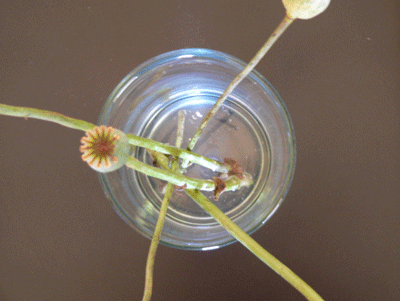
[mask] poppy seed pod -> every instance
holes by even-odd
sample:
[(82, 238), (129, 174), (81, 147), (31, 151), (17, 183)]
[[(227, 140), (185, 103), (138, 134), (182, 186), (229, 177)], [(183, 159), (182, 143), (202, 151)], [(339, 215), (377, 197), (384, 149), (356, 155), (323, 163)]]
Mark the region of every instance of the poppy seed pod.
[(287, 16), (292, 19), (309, 19), (314, 17), (321, 13), (329, 6), (330, 0), (282, 0), (284, 6), (287, 12)]
[(122, 131), (110, 127), (102, 126), (98, 126), (86, 131), (86, 135), (81, 140), (82, 145), (80, 146), (80, 150), (82, 153), (82, 159), (88, 163), (94, 170), (104, 173), (113, 171), (118, 169), (124, 165), (129, 155), (130, 149), (130, 145), (126, 136)]

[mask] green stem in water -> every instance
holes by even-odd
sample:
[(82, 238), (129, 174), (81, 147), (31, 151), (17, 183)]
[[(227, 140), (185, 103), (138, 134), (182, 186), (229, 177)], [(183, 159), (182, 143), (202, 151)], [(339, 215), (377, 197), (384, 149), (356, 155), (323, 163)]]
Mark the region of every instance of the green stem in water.
[(168, 170), (164, 170), (153, 166), (148, 165), (132, 157), (129, 157), (125, 164), (128, 167), (143, 173), (149, 176), (157, 178), (171, 183), (177, 186), (195, 187), (200, 190), (212, 191), (215, 187), (214, 181), (208, 180), (195, 179), (187, 177), (179, 173)]
[[(215, 191), (216, 186), (215, 182), (211, 180), (207, 180), (190, 178), (179, 173), (170, 170), (162, 169), (152, 166), (146, 164), (132, 157), (128, 157), (127, 161), (124, 163), (128, 167), (134, 169), (147, 175), (153, 177), (169, 182), (177, 186), (186, 188), (191, 189), (197, 189), (207, 191)], [(228, 178), (225, 182), (226, 186), (225, 191), (233, 191), (238, 189), (244, 186), (248, 186), (252, 184), (251, 176), (246, 173), (243, 179), (241, 179), (236, 176), (232, 176)], [(159, 164), (158, 158), (163, 157), (168, 160), (164, 155), (160, 154), (148, 149), (152, 156), (157, 160), (157, 164)], [(165, 164), (168, 166), (168, 163)]]
[(156, 151), (156, 152), (174, 156), (197, 164), (210, 169), (216, 172), (227, 173), (229, 172), (231, 168), (228, 164), (219, 162), (215, 160), (196, 154), (188, 150), (179, 148), (174, 146), (167, 145), (147, 138), (136, 136), (132, 134), (126, 134), (130, 144), (137, 146), (142, 147)]
[[(188, 150), (192, 150), (200, 137), (203, 131), (207, 124), (216, 113), (222, 104), (232, 92), (239, 83), (249, 74), (268, 51), (271, 47), (281, 35), (289, 26), (294, 20), (285, 15), (284, 19), (283, 19), (279, 25), (275, 30), (270, 37), (256, 54), (253, 58), (243, 70), (243, 71), (236, 76), (216, 102), (214, 105), (204, 118), (198, 129), (191, 140), (187, 148)], [(191, 160), (187, 160), (182, 163), (182, 167), (186, 168)]]
[[(247, 248), (257, 257), (287, 281), (308, 299), (308, 300), (319, 301), (323, 300), (312, 288), (287, 267), (267, 251), (246, 233), (242, 230), (231, 220), (216, 206), (205, 197), (202, 193), (197, 190), (190, 189), (186, 189), (185, 192), (203, 209), (209, 214), (234, 237)], [(165, 169), (169, 169), (167, 159), (164, 155), (158, 154), (157, 160), (160, 166)], [(160, 157), (166, 158), (164, 160)]]
[[(155, 258), (156, 253), (160, 238), (166, 215), (168, 206), (173, 192), (174, 186), (170, 183), (168, 183), (161, 207), (158, 219), (152, 239), (147, 259), (146, 268), (145, 287), (144, 292), (143, 301), (148, 301), (151, 299), (153, 283), (153, 274)], [(178, 148), (182, 145), (184, 126), (185, 116), (184, 111), (180, 110), (179, 114), (176, 143), (175, 144)], [(179, 160), (175, 157), (172, 161), (172, 166), (171, 170), (176, 171), (179, 167)]]
[[(231, 167), (227, 164), (219, 162), (191, 152), (187, 150), (168, 145), (146, 138), (139, 137), (132, 134), (126, 134), (130, 144), (137, 146), (144, 147), (165, 154), (176, 156), (203, 166), (217, 172), (226, 173), (230, 171)], [(33, 108), (12, 106), (3, 104), (0, 104), (0, 115), (28, 118), (33, 118), (57, 123), (66, 127), (79, 130), (86, 131), (95, 127), (96, 125), (85, 121), (73, 118), (54, 112), (45, 110), (41, 110)]]

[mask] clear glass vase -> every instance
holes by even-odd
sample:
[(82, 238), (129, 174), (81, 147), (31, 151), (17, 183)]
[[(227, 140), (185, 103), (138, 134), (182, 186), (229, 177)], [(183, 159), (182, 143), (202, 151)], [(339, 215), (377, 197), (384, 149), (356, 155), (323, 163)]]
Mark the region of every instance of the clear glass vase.
[[(213, 202), (230, 218), (246, 232), (252, 233), (265, 223), (283, 200), (289, 188), (293, 175), (295, 163), (295, 140), (292, 124), (285, 105), (273, 87), (257, 72), (253, 71), (235, 89), (208, 125), (193, 151), (207, 157), (221, 161), (225, 158), (235, 159), (254, 179), (254, 185), (232, 192), (224, 192), (217, 202), (209, 191), (204, 193)], [(245, 63), (224, 53), (205, 49), (183, 49), (163, 54), (149, 60), (136, 68), (117, 86), (108, 99), (99, 118), (99, 124), (110, 125), (123, 131), (173, 145), (176, 139), (178, 112), (184, 109), (186, 113), (184, 139), (182, 147), (185, 148), (205, 115), (237, 74), (245, 67)], [(114, 172), (99, 175), (100, 182), (111, 203), (120, 216), (132, 227), (147, 237), (152, 237), (162, 201), (165, 182), (149, 177), (128, 168), (122, 168)], [(231, 235), (182, 191), (175, 191), (171, 200), (160, 240), (163, 244), (178, 248), (196, 250), (207, 250), (226, 245), (235, 241)], [(184, 174), (191, 177), (211, 179), (219, 174), (197, 165), (191, 165)], [(150, 165), (153, 161), (151, 156), (142, 148), (135, 148), (132, 155)]]

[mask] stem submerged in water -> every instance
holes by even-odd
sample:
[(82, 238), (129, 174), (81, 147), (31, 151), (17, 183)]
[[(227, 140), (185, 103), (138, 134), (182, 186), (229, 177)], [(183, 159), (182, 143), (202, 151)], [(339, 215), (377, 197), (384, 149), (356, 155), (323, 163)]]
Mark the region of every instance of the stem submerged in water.
[(216, 172), (227, 173), (229, 172), (231, 167), (227, 164), (223, 163), (217, 161), (197, 154), (190, 151), (173, 146), (168, 145), (155, 141), (151, 139), (141, 137), (130, 134), (126, 134), (130, 143), (133, 145), (150, 149), (159, 153), (170, 155), (189, 161), (210, 169)]
[[(148, 301), (151, 299), (153, 283), (153, 274), (155, 258), (156, 253), (165, 219), (168, 207), (174, 188), (174, 186), (170, 183), (168, 183), (164, 197), (162, 203), (158, 219), (152, 240), (149, 251), (146, 266), (146, 274), (145, 287), (144, 292), (143, 301)], [(175, 146), (180, 147), (183, 139), (185, 115), (183, 111), (179, 111), (178, 125), (177, 132), (177, 136)], [(178, 170), (179, 166), (179, 160), (175, 157), (172, 161), (172, 172)]]
[[(231, 220), (216, 206), (205, 197), (200, 191), (193, 189), (186, 189), (185, 192), (203, 209), (209, 214), (234, 237), (248, 249), (258, 258), (272, 269), (288, 282), (309, 300), (319, 301), (323, 300), (312, 288), (287, 267), (267, 251)], [(168, 170), (168, 160), (163, 154), (153, 154), (157, 157), (158, 163), (161, 167)]]
[[(197, 189), (205, 191), (215, 191), (216, 185), (213, 180), (207, 180), (190, 178), (175, 171), (167, 170), (148, 165), (132, 157), (128, 157), (128, 158), (125, 164), (128, 167), (134, 169), (147, 175), (153, 177), (169, 182), (177, 186), (184, 187), (190, 189)], [(252, 180), (249, 175), (245, 175), (242, 180), (236, 176), (232, 176), (228, 178), (225, 182), (226, 186), (225, 191), (233, 191), (238, 189), (244, 186), (248, 186), (252, 184)], [(156, 159), (158, 165), (158, 159), (161, 154), (157, 153), (152, 150), (148, 150), (152, 156)]]

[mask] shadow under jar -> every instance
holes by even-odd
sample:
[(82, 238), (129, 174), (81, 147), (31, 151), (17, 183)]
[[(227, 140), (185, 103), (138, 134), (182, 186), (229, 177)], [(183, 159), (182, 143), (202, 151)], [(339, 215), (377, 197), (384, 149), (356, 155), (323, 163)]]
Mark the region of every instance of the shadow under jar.
[[(289, 188), (293, 175), (295, 163), (295, 139), (291, 121), (286, 107), (273, 87), (258, 72), (254, 71), (240, 83), (208, 124), (193, 151), (207, 157), (221, 161), (225, 158), (231, 158), (237, 161), (245, 171), (251, 174), (254, 181), (253, 185), (231, 192), (224, 192), (216, 202), (211, 191), (203, 193), (243, 230), (250, 234), (264, 224), (283, 200)], [(99, 124), (112, 126), (125, 132), (175, 145), (179, 110), (185, 110), (184, 138), (182, 148), (186, 147), (204, 117), (235, 76), (245, 68), (245, 63), (224, 53), (205, 49), (184, 49), (166, 53), (151, 59), (137, 67), (117, 86), (108, 99), (99, 118)], [(128, 224), (146, 237), (152, 237), (160, 210), (165, 182), (152, 178), (128, 168), (124, 167), (116, 171), (98, 175), (103, 189), (117, 212)], [(236, 241), (231, 235), (182, 191), (175, 190), (171, 199), (160, 240), (163, 244), (181, 249), (208, 250), (223, 246)], [(187, 168), (185, 175), (197, 178), (211, 179), (219, 174), (194, 164)], [(136, 147), (132, 152), (133, 156), (148, 164), (154, 163), (152, 157), (142, 148)]]

